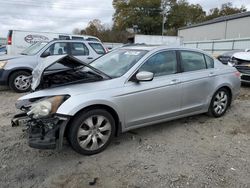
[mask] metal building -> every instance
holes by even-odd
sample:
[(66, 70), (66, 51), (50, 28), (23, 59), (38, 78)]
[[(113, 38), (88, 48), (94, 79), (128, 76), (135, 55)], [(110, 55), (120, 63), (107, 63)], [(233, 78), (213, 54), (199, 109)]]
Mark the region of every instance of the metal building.
[(201, 23), (184, 27), (178, 29), (178, 36), (183, 37), (184, 42), (185, 41), (194, 41), (211, 40), (226, 39), (245, 38), (249, 38), (250, 36), (250, 11), (248, 12), (247, 12), (220, 17)]

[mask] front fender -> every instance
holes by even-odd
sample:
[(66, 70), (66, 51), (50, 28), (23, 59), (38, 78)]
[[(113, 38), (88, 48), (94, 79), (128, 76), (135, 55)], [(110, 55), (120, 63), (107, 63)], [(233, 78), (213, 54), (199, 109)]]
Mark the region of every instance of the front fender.
[[(119, 118), (119, 119), (122, 123), (124, 122), (124, 118), (123, 114), (118, 106), (110, 99), (111, 100), (106, 99), (102, 99), (98, 98), (98, 99), (85, 100), (81, 100), (81, 97), (71, 97), (67, 100), (58, 108), (57, 113), (60, 114), (66, 115), (73, 116), (78, 112), (83, 109), (90, 106), (97, 105), (104, 105), (109, 107), (113, 109), (117, 114)], [(88, 97), (83, 97), (86, 98)]]

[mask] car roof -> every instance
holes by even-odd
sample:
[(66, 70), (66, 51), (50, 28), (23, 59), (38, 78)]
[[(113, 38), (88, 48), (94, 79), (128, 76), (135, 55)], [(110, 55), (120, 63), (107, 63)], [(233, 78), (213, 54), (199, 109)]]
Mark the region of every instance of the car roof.
[(56, 39), (49, 42), (74, 42), (89, 43), (94, 43), (103, 44), (99, 41), (94, 41), (80, 40), (82, 39), (77, 40), (73, 39), (74, 40), (68, 40)]
[(185, 50), (194, 51), (207, 54), (205, 51), (195, 48), (188, 48), (181, 46), (175, 46), (159, 45), (129, 45), (131, 46), (127, 45), (129, 46), (121, 47), (122, 49), (135, 50), (143, 50), (150, 51), (157, 50), (155, 51), (162, 50), (166, 50), (170, 49), (174, 50), (172, 49), (179, 50)]

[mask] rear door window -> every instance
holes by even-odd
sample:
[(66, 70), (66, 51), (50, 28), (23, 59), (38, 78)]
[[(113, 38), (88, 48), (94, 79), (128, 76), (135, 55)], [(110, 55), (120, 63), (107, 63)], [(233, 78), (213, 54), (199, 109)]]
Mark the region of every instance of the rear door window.
[(100, 43), (89, 43), (89, 44), (94, 50), (97, 54), (105, 54), (106, 53), (104, 48), (103, 47)]
[(89, 55), (89, 51), (87, 47), (84, 43), (71, 43), (71, 54), (74, 56), (85, 56)]
[(205, 69), (207, 68), (206, 66), (206, 62), (203, 54), (198, 52), (188, 51), (180, 51), (180, 55), (182, 71), (184, 72), (188, 72), (193, 71)]

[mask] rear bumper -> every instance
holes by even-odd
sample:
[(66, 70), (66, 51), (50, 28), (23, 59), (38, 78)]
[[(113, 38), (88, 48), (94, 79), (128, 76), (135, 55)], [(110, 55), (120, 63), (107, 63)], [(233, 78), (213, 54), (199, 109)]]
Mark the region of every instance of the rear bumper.
[(8, 85), (8, 78), (11, 71), (3, 69), (0, 69), (0, 85)]
[(15, 115), (11, 121), (12, 127), (19, 126), (25, 126), (28, 133), (28, 145), (33, 148), (40, 149), (61, 149), (63, 144), (63, 142), (64, 132), (67, 124), (71, 117), (67, 117), (59, 114), (49, 118), (45, 119), (32, 119), (25, 114), (27, 113), (21, 113), (23, 114), (19, 114)]

